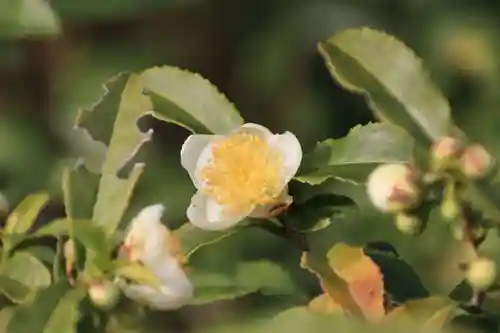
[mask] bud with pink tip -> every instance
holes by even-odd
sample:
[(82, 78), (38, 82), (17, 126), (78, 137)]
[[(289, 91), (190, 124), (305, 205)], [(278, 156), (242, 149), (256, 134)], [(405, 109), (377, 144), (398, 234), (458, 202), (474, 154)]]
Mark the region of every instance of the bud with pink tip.
[(403, 211), (414, 207), (419, 203), (421, 194), (420, 187), (420, 178), (418, 172), (413, 168), (408, 165), (400, 163), (386, 164), (377, 167), (369, 176), (367, 182), (367, 193), (374, 206), (380, 211), (388, 213), (394, 213)]
[(468, 147), (463, 153), (460, 160), (460, 168), (462, 172), (467, 178), (477, 180), (485, 177), (491, 173), (494, 167), (495, 162), (493, 158), (487, 150), (481, 144), (475, 144)]
[(442, 171), (447, 169), (452, 168), (456, 165), (461, 154), (463, 150), (463, 146), (462, 141), (454, 137), (448, 136), (440, 139), (434, 143), (431, 149), (431, 169), (436, 172)]

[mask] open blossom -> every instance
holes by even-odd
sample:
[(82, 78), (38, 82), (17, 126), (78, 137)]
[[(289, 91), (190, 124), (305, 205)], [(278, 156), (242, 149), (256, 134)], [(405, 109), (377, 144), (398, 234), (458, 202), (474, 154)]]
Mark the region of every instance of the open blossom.
[(381, 165), (372, 171), (367, 180), (367, 192), (371, 201), (376, 208), (383, 212), (392, 213), (401, 211), (412, 207), (420, 200), (420, 190), (418, 184), (418, 179), (417, 172), (412, 168), (405, 164), (394, 163)]
[(187, 215), (192, 224), (200, 228), (210, 230), (219, 230), (229, 228), (248, 216), (253, 217), (268, 217), (273, 215), (277, 207), (285, 206), (291, 203), (292, 198), (288, 194), (288, 183), (295, 175), (300, 165), (302, 158), (302, 149), (298, 140), (294, 134), (287, 132), (280, 134), (273, 134), (266, 128), (260, 125), (248, 123), (226, 135), (190, 135), (183, 145), (181, 152), (181, 164), (188, 172), (197, 190), (187, 211)]
[(189, 303), (193, 296), (193, 287), (183, 269), (179, 257), (180, 252), (177, 241), (167, 228), (161, 222), (161, 217), (164, 209), (162, 205), (158, 204), (144, 208), (132, 221), (129, 228), (122, 248), (127, 259), (133, 262), (140, 262), (150, 269), (158, 278), (162, 284), (159, 289), (147, 285), (129, 284), (124, 287), (125, 296), (143, 303), (154, 309), (163, 310), (177, 309)]

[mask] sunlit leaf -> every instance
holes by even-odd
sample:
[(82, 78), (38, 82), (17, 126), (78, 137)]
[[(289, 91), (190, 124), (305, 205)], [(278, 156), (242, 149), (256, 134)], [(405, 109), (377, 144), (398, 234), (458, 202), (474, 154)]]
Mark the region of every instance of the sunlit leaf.
[(8, 251), (16, 245), (22, 240), (18, 237), (14, 238), (8, 236), (10, 235), (22, 235), (29, 231), (35, 222), (35, 220), (43, 207), (47, 204), (49, 197), (47, 193), (36, 193), (28, 196), (19, 204), (9, 216), (3, 231), (4, 241), (4, 250)]
[(367, 177), (374, 168), (383, 163), (396, 162), (410, 162), (412, 155), (413, 139), (399, 128), (390, 124), (380, 123), (373, 123), (363, 126), (359, 125), (353, 128), (346, 137), (338, 139), (329, 139), (318, 144), (312, 152), (304, 156), (302, 165), (298, 175), (297, 180), (315, 185), (323, 182), (330, 177), (337, 177), (342, 179), (359, 183), (364, 183)]
[[(32, 238), (50, 236), (56, 237), (59, 236), (66, 235), (69, 233), (71, 220), (65, 218), (56, 219), (41, 227), (28, 237)], [(78, 220), (74, 223), (86, 223), (86, 220)]]
[(433, 141), (449, 134), (452, 129), (452, 124), (449, 104), (440, 91), (429, 78), (422, 66), (421, 61), (411, 50), (400, 41), (393, 37), (382, 32), (366, 28), (345, 30), (333, 36), (326, 41), (319, 43), (319, 50), (324, 58), (331, 73), (344, 87), (352, 91), (366, 95), (370, 105), (378, 116), (400, 126), (405, 129), (420, 142), (429, 144)]
[(198, 74), (174, 67), (164, 66), (148, 69), (143, 74), (145, 92), (151, 97), (154, 108), (153, 116), (165, 121), (174, 123), (196, 133), (206, 133), (225, 134), (243, 124), (243, 120), (232, 103), (207, 80)]
[(43, 37), (60, 34), (61, 26), (60, 20), (47, 2), (43, 0), (5, 0), (0, 3), (0, 35), (7, 37), (21, 38), (22, 37)]

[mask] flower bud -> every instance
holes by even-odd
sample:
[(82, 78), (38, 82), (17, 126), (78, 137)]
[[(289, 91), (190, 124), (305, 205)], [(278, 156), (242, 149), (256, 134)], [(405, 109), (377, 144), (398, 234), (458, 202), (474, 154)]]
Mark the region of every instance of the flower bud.
[(405, 164), (384, 164), (376, 168), (369, 176), (367, 182), (367, 193), (374, 206), (380, 211), (390, 213), (400, 212), (416, 206), (420, 200), (419, 176), (415, 169)]
[(109, 281), (101, 281), (99, 282), (95, 282), (89, 286), (88, 293), (90, 298), (93, 304), (100, 308), (104, 310), (108, 310), (113, 308), (118, 303), (120, 294), (118, 286), (113, 283)]
[(437, 172), (446, 170), (452, 168), (456, 165), (459, 158), (463, 150), (462, 142), (458, 139), (453, 137), (448, 136), (442, 138), (434, 143), (434, 144), (431, 148), (431, 170)]
[(481, 144), (475, 144), (468, 147), (463, 153), (460, 160), (460, 168), (462, 172), (467, 178), (475, 180), (483, 178), (490, 174), (494, 167), (495, 162), (493, 158), (490, 154)]
[(397, 228), (401, 233), (414, 236), (419, 235), (425, 230), (425, 224), (423, 220), (417, 216), (403, 213), (399, 213), (396, 217), (395, 223)]
[(440, 209), (441, 214), (444, 219), (448, 221), (452, 221), (457, 219), (461, 213), (461, 207), (459, 199), (456, 192), (456, 188), (457, 184), (453, 181), (449, 181), (445, 186), (443, 194), (443, 198), (441, 202)]
[(496, 279), (497, 272), (496, 263), (490, 259), (482, 257), (477, 259), (468, 265), (465, 276), (471, 286), (478, 290), (486, 290), (493, 285)]

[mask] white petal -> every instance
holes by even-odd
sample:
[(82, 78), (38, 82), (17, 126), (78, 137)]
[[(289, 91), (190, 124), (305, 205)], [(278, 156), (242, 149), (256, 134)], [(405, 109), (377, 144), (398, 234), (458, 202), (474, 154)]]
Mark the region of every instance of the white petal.
[(140, 211), (130, 224), (123, 244), (129, 248), (129, 257), (128, 259), (133, 261), (140, 260), (145, 263), (151, 262), (157, 256), (167, 247), (166, 244), (170, 231), (161, 223), (161, 216), (163, 215), (164, 209), (163, 205), (159, 204), (155, 204), (147, 207)]
[(278, 150), (282, 153), (284, 160), (283, 172), (284, 182), (285, 185), (294, 177), (298, 170), (300, 166), (302, 159), (302, 149), (300, 143), (297, 138), (293, 133), (289, 132), (284, 133), (279, 135), (273, 135), (268, 141), (269, 146)]
[(199, 191), (192, 198), (191, 203), (187, 211), (187, 216), (192, 224), (199, 228), (207, 230), (221, 230), (229, 228), (235, 225), (249, 215), (250, 211), (235, 215), (231, 215), (223, 212), (223, 206), (219, 205), (212, 199), (206, 196)]
[(263, 126), (258, 124), (250, 123), (246, 123), (239, 128), (235, 130), (235, 132), (242, 133), (246, 133), (255, 135), (266, 141), (268, 141), (271, 136), (272, 138), (273, 134), (270, 130)]
[(198, 187), (198, 181), (196, 175), (196, 167), (199, 159), (202, 153), (209, 145), (212, 140), (222, 137), (218, 135), (190, 135), (186, 140), (183, 145), (181, 149), (181, 163), (183, 167), (187, 170), (194, 184), (194, 185)]
[(271, 215), (271, 211), (281, 204), (291, 204), (293, 200), (293, 197), (288, 194), (288, 186), (286, 186), (277, 199), (278, 203), (279, 204), (260, 205), (256, 207), (255, 208), (251, 213), (249, 216), (255, 218), (269, 218)]
[(159, 279), (162, 283), (160, 290), (148, 286), (132, 284), (124, 286), (124, 293), (128, 297), (144, 303), (154, 309), (165, 310), (177, 309), (189, 303), (193, 296), (194, 289), (188, 278), (175, 259), (167, 255), (165, 255), (156, 259), (153, 265), (148, 266)]

